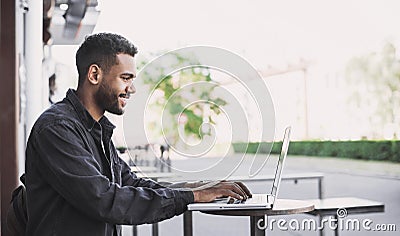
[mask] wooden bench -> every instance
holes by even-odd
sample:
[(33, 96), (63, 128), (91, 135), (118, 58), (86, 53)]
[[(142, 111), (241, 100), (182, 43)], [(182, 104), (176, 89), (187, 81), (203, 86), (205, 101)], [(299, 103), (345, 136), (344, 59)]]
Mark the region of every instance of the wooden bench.
[[(305, 200), (314, 204), (315, 210), (306, 214), (311, 214), (319, 217), (320, 223), (324, 217), (329, 216), (337, 217), (337, 213), (338, 209), (343, 208), (347, 210), (347, 214), (356, 214), (377, 213), (384, 212), (384, 204), (380, 202), (373, 201), (366, 199), (352, 197), (330, 198), (324, 198), (324, 184), (323, 180), (324, 176), (323, 173), (315, 172), (305, 172), (301, 173), (296, 173), (286, 174), (282, 176), (282, 180), (290, 181), (291, 180), (295, 181), (295, 183), (300, 180), (308, 180), (317, 179), (318, 183), (318, 199)], [(271, 181), (275, 178), (272, 174), (267, 176), (255, 176), (254, 178), (250, 178), (243, 176), (233, 176), (227, 179), (229, 180), (234, 181), (252, 182), (259, 181)], [(337, 227), (335, 230), (335, 236), (339, 235), (339, 231)], [(323, 231), (320, 231), (320, 235), (323, 236)]]

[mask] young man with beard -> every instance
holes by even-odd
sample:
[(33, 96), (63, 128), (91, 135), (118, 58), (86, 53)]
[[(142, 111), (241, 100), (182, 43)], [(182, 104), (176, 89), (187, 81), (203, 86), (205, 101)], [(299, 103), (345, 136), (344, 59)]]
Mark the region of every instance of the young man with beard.
[(216, 197), (229, 196), (236, 198), (246, 198), (251, 195), (247, 188), (242, 183), (222, 182), (212, 187), (196, 189), (183, 188), (179, 189), (168, 188), (150, 180), (138, 178), (130, 171), (130, 167), (119, 157), (111, 139), (115, 127), (104, 115), (105, 111), (122, 116), (127, 101), (136, 90), (132, 83), (136, 75), (136, 68), (134, 57), (137, 52), (136, 47), (122, 36), (108, 33), (101, 33), (87, 37), (78, 50), (76, 56), (76, 63), (79, 75), (78, 90), (69, 90), (64, 100), (53, 105), (40, 116), (33, 127), (28, 141), (26, 153), (26, 179), (28, 220), (26, 234), (32, 236), (39, 235), (94, 236), (105, 235), (110, 236), (121, 235), (121, 224), (133, 224), (154, 223), (183, 213), (188, 203), (213, 201)]

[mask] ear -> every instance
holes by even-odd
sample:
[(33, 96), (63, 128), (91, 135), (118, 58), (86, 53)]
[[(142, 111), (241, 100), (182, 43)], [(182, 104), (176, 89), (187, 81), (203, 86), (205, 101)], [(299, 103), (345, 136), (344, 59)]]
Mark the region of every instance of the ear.
[(100, 67), (96, 64), (93, 64), (89, 66), (87, 77), (89, 82), (94, 85), (100, 84), (99, 83), (101, 79), (102, 73), (102, 72)]

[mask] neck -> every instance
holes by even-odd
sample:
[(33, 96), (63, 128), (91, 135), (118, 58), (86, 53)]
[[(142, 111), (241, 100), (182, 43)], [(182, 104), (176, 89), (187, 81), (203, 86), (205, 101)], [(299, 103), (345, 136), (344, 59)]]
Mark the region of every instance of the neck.
[(83, 105), (93, 118), (94, 120), (99, 121), (102, 116), (104, 115), (105, 111), (98, 106), (94, 97), (93, 93), (92, 93), (86, 89), (85, 89), (78, 87), (77, 92), (77, 96)]

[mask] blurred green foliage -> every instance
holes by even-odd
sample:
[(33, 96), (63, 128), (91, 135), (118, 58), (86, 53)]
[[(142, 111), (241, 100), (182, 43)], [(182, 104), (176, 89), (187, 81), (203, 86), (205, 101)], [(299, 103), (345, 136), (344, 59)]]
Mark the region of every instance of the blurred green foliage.
[(353, 58), (347, 65), (346, 70), (346, 79), (348, 88), (350, 91), (350, 95), (348, 99), (348, 110), (351, 116), (361, 121), (367, 121), (370, 127), (371, 133), (371, 138), (376, 139), (382, 139), (382, 131), (389, 132), (391, 138), (395, 139), (398, 137), (400, 130), (399, 126), (400, 122), (400, 60), (394, 45), (390, 43), (386, 43), (380, 52), (374, 52)]
[[(400, 162), (400, 141), (392, 141), (292, 141), (289, 146), (289, 154), (296, 155), (318, 156), (325, 157), (335, 157), (369, 160), (376, 160), (385, 161)], [(270, 146), (272, 145), (271, 153), (278, 154), (281, 148), (282, 142), (269, 143), (263, 142), (261, 143), (238, 143), (234, 143), (233, 145), (235, 152), (241, 153), (245, 152), (250, 153), (267, 153), (263, 147)]]
[[(160, 119), (148, 123), (149, 127), (155, 136), (161, 137), (165, 136), (174, 143), (178, 142), (180, 139), (178, 130), (183, 128), (184, 133), (189, 140), (196, 141), (201, 140), (203, 135), (211, 135), (207, 130), (202, 130), (202, 124), (206, 122), (215, 125), (215, 118), (220, 112), (220, 106), (226, 105), (226, 101), (213, 95), (213, 89), (219, 85), (212, 80), (209, 68), (202, 66), (195, 57), (185, 57), (170, 52), (168, 55), (174, 63), (173, 68), (182, 68), (172, 74), (166, 74), (167, 68), (159, 67), (154, 69), (157, 71), (148, 72), (145, 69), (142, 75), (144, 84), (147, 85), (152, 95), (158, 94), (157, 99), (151, 99), (148, 107), (154, 113), (164, 117), (169, 122), (160, 123)], [(140, 63), (142, 67), (146, 65), (145, 61)], [(200, 82), (205, 82), (206, 86)]]

